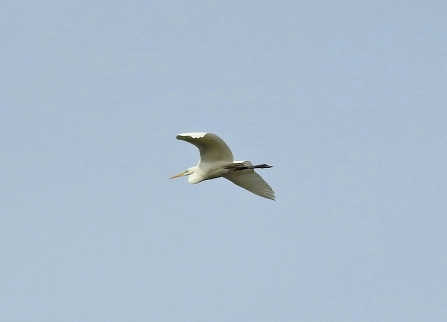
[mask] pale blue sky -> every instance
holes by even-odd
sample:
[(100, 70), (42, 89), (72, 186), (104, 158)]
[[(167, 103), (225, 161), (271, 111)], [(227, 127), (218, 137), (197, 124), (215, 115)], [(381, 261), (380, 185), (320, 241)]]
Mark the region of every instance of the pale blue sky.
[[(5, 1), (0, 14), (0, 182), (0, 313), (2, 321), (127, 321), (406, 321), (447, 321), (447, 1), (440, 1), (168, 1)], [(169, 177), (198, 163), (196, 147), (174, 139), (177, 133), (198, 131), (213, 132), (224, 138), (237, 158), (275, 165), (272, 169), (259, 171), (276, 192), (277, 201), (262, 199), (222, 179), (190, 185), (185, 178), (168, 181)]]

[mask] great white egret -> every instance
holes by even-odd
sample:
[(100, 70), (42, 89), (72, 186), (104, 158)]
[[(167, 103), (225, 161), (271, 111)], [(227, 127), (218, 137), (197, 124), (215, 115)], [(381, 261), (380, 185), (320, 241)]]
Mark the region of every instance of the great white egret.
[(196, 146), (200, 152), (200, 159), (198, 165), (190, 168), (170, 178), (177, 178), (183, 176), (188, 176), (189, 183), (194, 184), (207, 180), (223, 177), (229, 180), (235, 184), (257, 195), (268, 199), (275, 200), (274, 190), (263, 180), (261, 176), (253, 170), (257, 168), (269, 168), (273, 167), (266, 164), (254, 165), (249, 161), (234, 161), (233, 155), (230, 149), (224, 141), (215, 134), (202, 132), (195, 133), (186, 133), (178, 134), (176, 138), (190, 143)]

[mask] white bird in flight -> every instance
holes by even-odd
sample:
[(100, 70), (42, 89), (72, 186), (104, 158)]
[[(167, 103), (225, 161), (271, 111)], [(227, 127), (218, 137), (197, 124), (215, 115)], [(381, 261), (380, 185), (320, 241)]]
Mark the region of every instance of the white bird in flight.
[(170, 178), (177, 178), (183, 176), (188, 176), (189, 183), (194, 184), (207, 180), (223, 177), (229, 180), (235, 184), (257, 195), (268, 199), (275, 200), (275, 194), (271, 187), (263, 180), (261, 176), (253, 170), (257, 168), (263, 169), (273, 167), (266, 164), (254, 165), (249, 161), (234, 161), (233, 155), (230, 149), (224, 141), (215, 134), (202, 132), (195, 133), (183, 133), (176, 136), (177, 140), (182, 140), (190, 143), (196, 146), (200, 152), (200, 159), (198, 165), (190, 168)]

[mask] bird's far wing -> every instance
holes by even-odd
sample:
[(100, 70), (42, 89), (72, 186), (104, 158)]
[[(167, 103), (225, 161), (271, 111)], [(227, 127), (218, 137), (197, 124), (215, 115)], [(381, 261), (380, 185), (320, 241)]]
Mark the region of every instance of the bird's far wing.
[(223, 177), (227, 179), (239, 186), (257, 195), (268, 199), (275, 200), (275, 196), (274, 192), (267, 182), (265, 182), (263, 178), (257, 173), (253, 170), (249, 169), (250, 170), (244, 170), (231, 172)]
[(207, 162), (224, 161), (233, 162), (233, 155), (230, 149), (227, 145), (221, 138), (214, 134), (208, 133), (199, 132), (197, 133), (185, 133), (179, 134), (175, 137), (179, 140), (182, 140), (190, 143), (194, 145), (199, 148), (200, 154), (201, 162)]

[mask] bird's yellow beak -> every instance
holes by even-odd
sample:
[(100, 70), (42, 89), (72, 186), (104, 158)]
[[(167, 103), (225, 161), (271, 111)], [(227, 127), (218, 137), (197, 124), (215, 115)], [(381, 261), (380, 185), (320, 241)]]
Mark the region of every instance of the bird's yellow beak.
[(169, 178), (170, 179), (177, 178), (182, 176), (185, 175), (185, 172), (182, 172), (178, 174)]

